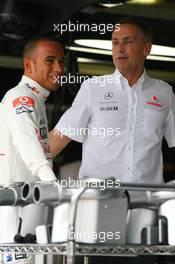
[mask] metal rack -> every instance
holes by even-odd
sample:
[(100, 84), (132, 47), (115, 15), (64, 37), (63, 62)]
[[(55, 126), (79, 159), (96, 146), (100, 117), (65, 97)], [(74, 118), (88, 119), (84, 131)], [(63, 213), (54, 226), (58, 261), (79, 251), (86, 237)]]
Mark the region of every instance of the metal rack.
[[(125, 245), (105, 244), (81, 244), (76, 242), (75, 239), (70, 240), (63, 243), (51, 244), (0, 244), (0, 253), (21, 253), (19, 254), (54, 255), (67, 256), (67, 263), (71, 264), (75, 264), (75, 256), (84, 256), (84, 259), (89, 256), (130, 256), (134, 257), (141, 255), (175, 255), (175, 246), (163, 245), (139, 245), (129, 244)], [(153, 185), (155, 186), (138, 184), (137, 185), (129, 184), (123, 184), (119, 188), (113, 188), (117, 190), (142, 191), (147, 191), (147, 190), (155, 192), (152, 197), (152, 201), (148, 200), (150, 196), (146, 196), (146, 201), (141, 201), (146, 204), (155, 205), (159, 204), (161, 199), (160, 199), (158, 191), (169, 191), (170, 193), (169, 197), (175, 199), (175, 187), (170, 185)], [(86, 187), (79, 189), (71, 198), (71, 205), (69, 220), (69, 224), (68, 229), (75, 231), (75, 220), (77, 208), (77, 203), (79, 199), (86, 189)], [(139, 203), (136, 199), (135, 204)], [(163, 197), (163, 200), (168, 198)]]
[[(110, 245), (82, 244), (76, 244), (75, 249), (75, 255), (78, 256), (127, 256), (150, 255), (175, 255), (175, 246), (163, 246), (165, 245), (157, 246), (134, 245), (125, 245), (121, 246), (117, 245)], [(47, 255), (45, 254), (57, 255), (61, 255), (63, 256), (67, 254), (66, 249), (66, 243), (61, 243), (63, 244), (43, 244), (45, 245), (37, 244), (0, 244), (0, 253), (10, 252), (11, 253), (21, 253), (36, 254), (40, 254)]]

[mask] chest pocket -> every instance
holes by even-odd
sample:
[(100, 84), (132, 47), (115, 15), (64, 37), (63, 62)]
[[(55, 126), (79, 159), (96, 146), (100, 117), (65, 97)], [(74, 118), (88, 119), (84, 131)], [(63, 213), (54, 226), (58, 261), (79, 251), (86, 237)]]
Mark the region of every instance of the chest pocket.
[(146, 137), (153, 139), (157, 141), (161, 139), (163, 136), (163, 126), (165, 117), (165, 113), (158, 111), (150, 109), (145, 109), (144, 112), (144, 123), (143, 132)]

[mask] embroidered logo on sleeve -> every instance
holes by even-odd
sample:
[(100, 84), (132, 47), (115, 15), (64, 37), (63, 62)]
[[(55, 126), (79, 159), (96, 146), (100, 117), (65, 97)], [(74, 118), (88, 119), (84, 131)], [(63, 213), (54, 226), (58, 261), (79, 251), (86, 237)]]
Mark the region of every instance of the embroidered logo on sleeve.
[(24, 97), (19, 97), (14, 100), (13, 103), (13, 107), (16, 108), (16, 114), (19, 114), (25, 112), (29, 113), (33, 112), (33, 110), (35, 102), (31, 97), (23, 96)]
[(37, 135), (38, 140), (41, 145), (41, 147), (42, 147), (45, 154), (47, 154), (45, 155), (50, 154), (50, 147), (47, 142), (48, 141), (44, 141), (44, 137), (43, 139), (40, 133), (42, 131), (39, 132), (38, 128), (35, 128), (34, 130), (35, 132), (36, 137)]
[(152, 97), (151, 95), (151, 100), (146, 102), (148, 103), (146, 104), (153, 105), (160, 107), (164, 107), (163, 106), (160, 102), (159, 98), (155, 95), (153, 95)]
[(36, 94), (39, 94), (40, 93), (38, 89), (36, 87), (32, 86), (27, 83), (26, 84), (25, 83), (26, 87)]
[(40, 135), (42, 139), (47, 138), (47, 128), (45, 127), (41, 127), (40, 130)]

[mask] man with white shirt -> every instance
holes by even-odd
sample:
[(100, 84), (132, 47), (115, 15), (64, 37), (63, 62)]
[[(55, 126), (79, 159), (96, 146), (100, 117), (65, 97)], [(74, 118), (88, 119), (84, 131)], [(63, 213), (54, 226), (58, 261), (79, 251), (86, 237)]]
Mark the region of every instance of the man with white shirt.
[(51, 39), (44, 38), (42, 39), (34, 40), (27, 44), (24, 50), (24, 56), (23, 60), (24, 66), (24, 74), (21, 80), (17, 86), (7, 92), (2, 100), (0, 107), (1, 120), (0, 157), (0, 166), (3, 173), (0, 176), (0, 183), (4, 184), (16, 181), (33, 181), (35, 178), (46, 181), (55, 179), (55, 176), (52, 170), (50, 150), (48, 145), (47, 138), (48, 130), (45, 103), (50, 91), (56, 91), (60, 85), (54, 81), (54, 80), (62, 75), (63, 71), (63, 66), (61, 61), (63, 54), (63, 49), (59, 43)]
[[(5, 185), (14, 182), (22, 182), (26, 181), (31, 182), (38, 180), (45, 181), (51, 181), (56, 180), (55, 174), (53, 173), (50, 149), (48, 143), (48, 132), (45, 102), (51, 91), (56, 91), (59, 87), (59, 79), (63, 73), (63, 69), (62, 58), (64, 53), (61, 44), (54, 39), (48, 38), (38, 38), (27, 43), (24, 49), (23, 58), (24, 70), (24, 74), (21, 80), (17, 86), (9, 90), (5, 95), (0, 105), (0, 129), (1, 133), (0, 142), (0, 166), (1, 170), (0, 177), (0, 184)], [(17, 234), (19, 207), (5, 206), (0, 208), (1, 212), (0, 229), (0, 243), (12, 243), (16, 231)], [(42, 217), (41, 221), (44, 221), (45, 212), (41, 208), (30, 205), (24, 208), (27, 212), (28, 221), (31, 217), (31, 224), (37, 222), (37, 216)], [(4, 263), (9, 261), (9, 256), (5, 255)], [(17, 259), (11, 259), (10, 261), (17, 261)], [(10, 218), (10, 226), (7, 224)], [(30, 263), (29, 259), (24, 263)], [(31, 233), (30, 226), (28, 228)], [(58, 81), (55, 83), (55, 78)]]
[(53, 156), (57, 155), (72, 139), (83, 143), (82, 163), (79, 174), (80, 178), (87, 177), (102, 177), (100, 178), (114, 177), (118, 178), (121, 182), (138, 183), (147, 183), (158, 184), (163, 183), (163, 167), (161, 147), (163, 135), (167, 141), (170, 148), (175, 146), (175, 99), (172, 87), (163, 81), (150, 78), (144, 69), (144, 62), (151, 49), (152, 35), (146, 25), (133, 19), (123, 20), (118, 22), (120, 23), (120, 31), (113, 31), (112, 38), (112, 51), (114, 64), (116, 68), (115, 72), (110, 75), (105, 75), (103, 85), (100, 81), (101, 77), (93, 78), (84, 82), (81, 87), (70, 109), (61, 118), (55, 128), (49, 135), (51, 151)]
[[(120, 25), (120, 30), (114, 30), (112, 34), (112, 49), (113, 61), (116, 69), (113, 74), (103, 76), (105, 81), (101, 84), (101, 77), (87, 80), (83, 83), (70, 109), (66, 111), (59, 121), (54, 130), (49, 133), (49, 140), (52, 156), (56, 156), (71, 140), (75, 140), (83, 144), (82, 163), (79, 174), (79, 178), (90, 177), (99, 177), (101, 178), (114, 177), (118, 179), (122, 182), (135, 183), (159, 184), (163, 183), (163, 167), (161, 145), (164, 136), (170, 148), (175, 146), (175, 97), (171, 86), (160, 80), (150, 78), (146, 73), (144, 66), (144, 62), (146, 58), (150, 53), (152, 44), (152, 33), (148, 26), (140, 21), (130, 18), (126, 18), (118, 22)], [(139, 258), (137, 263), (147, 263), (147, 259)], [(126, 263), (135, 263), (136, 259), (130, 260), (127, 259)], [(124, 263), (125, 259), (123, 261), (117, 258), (116, 263)]]

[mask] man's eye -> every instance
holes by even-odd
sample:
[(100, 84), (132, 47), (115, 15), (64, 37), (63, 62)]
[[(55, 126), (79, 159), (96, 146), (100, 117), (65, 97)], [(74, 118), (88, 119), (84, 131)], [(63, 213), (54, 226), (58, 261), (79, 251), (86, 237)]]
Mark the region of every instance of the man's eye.
[(53, 63), (54, 61), (54, 59), (49, 58), (51, 59), (46, 59), (46, 63)]
[(133, 42), (133, 40), (128, 40), (123, 43), (127, 44), (132, 44)]
[(113, 41), (112, 44), (113, 45), (117, 45), (120, 44), (116, 41)]

